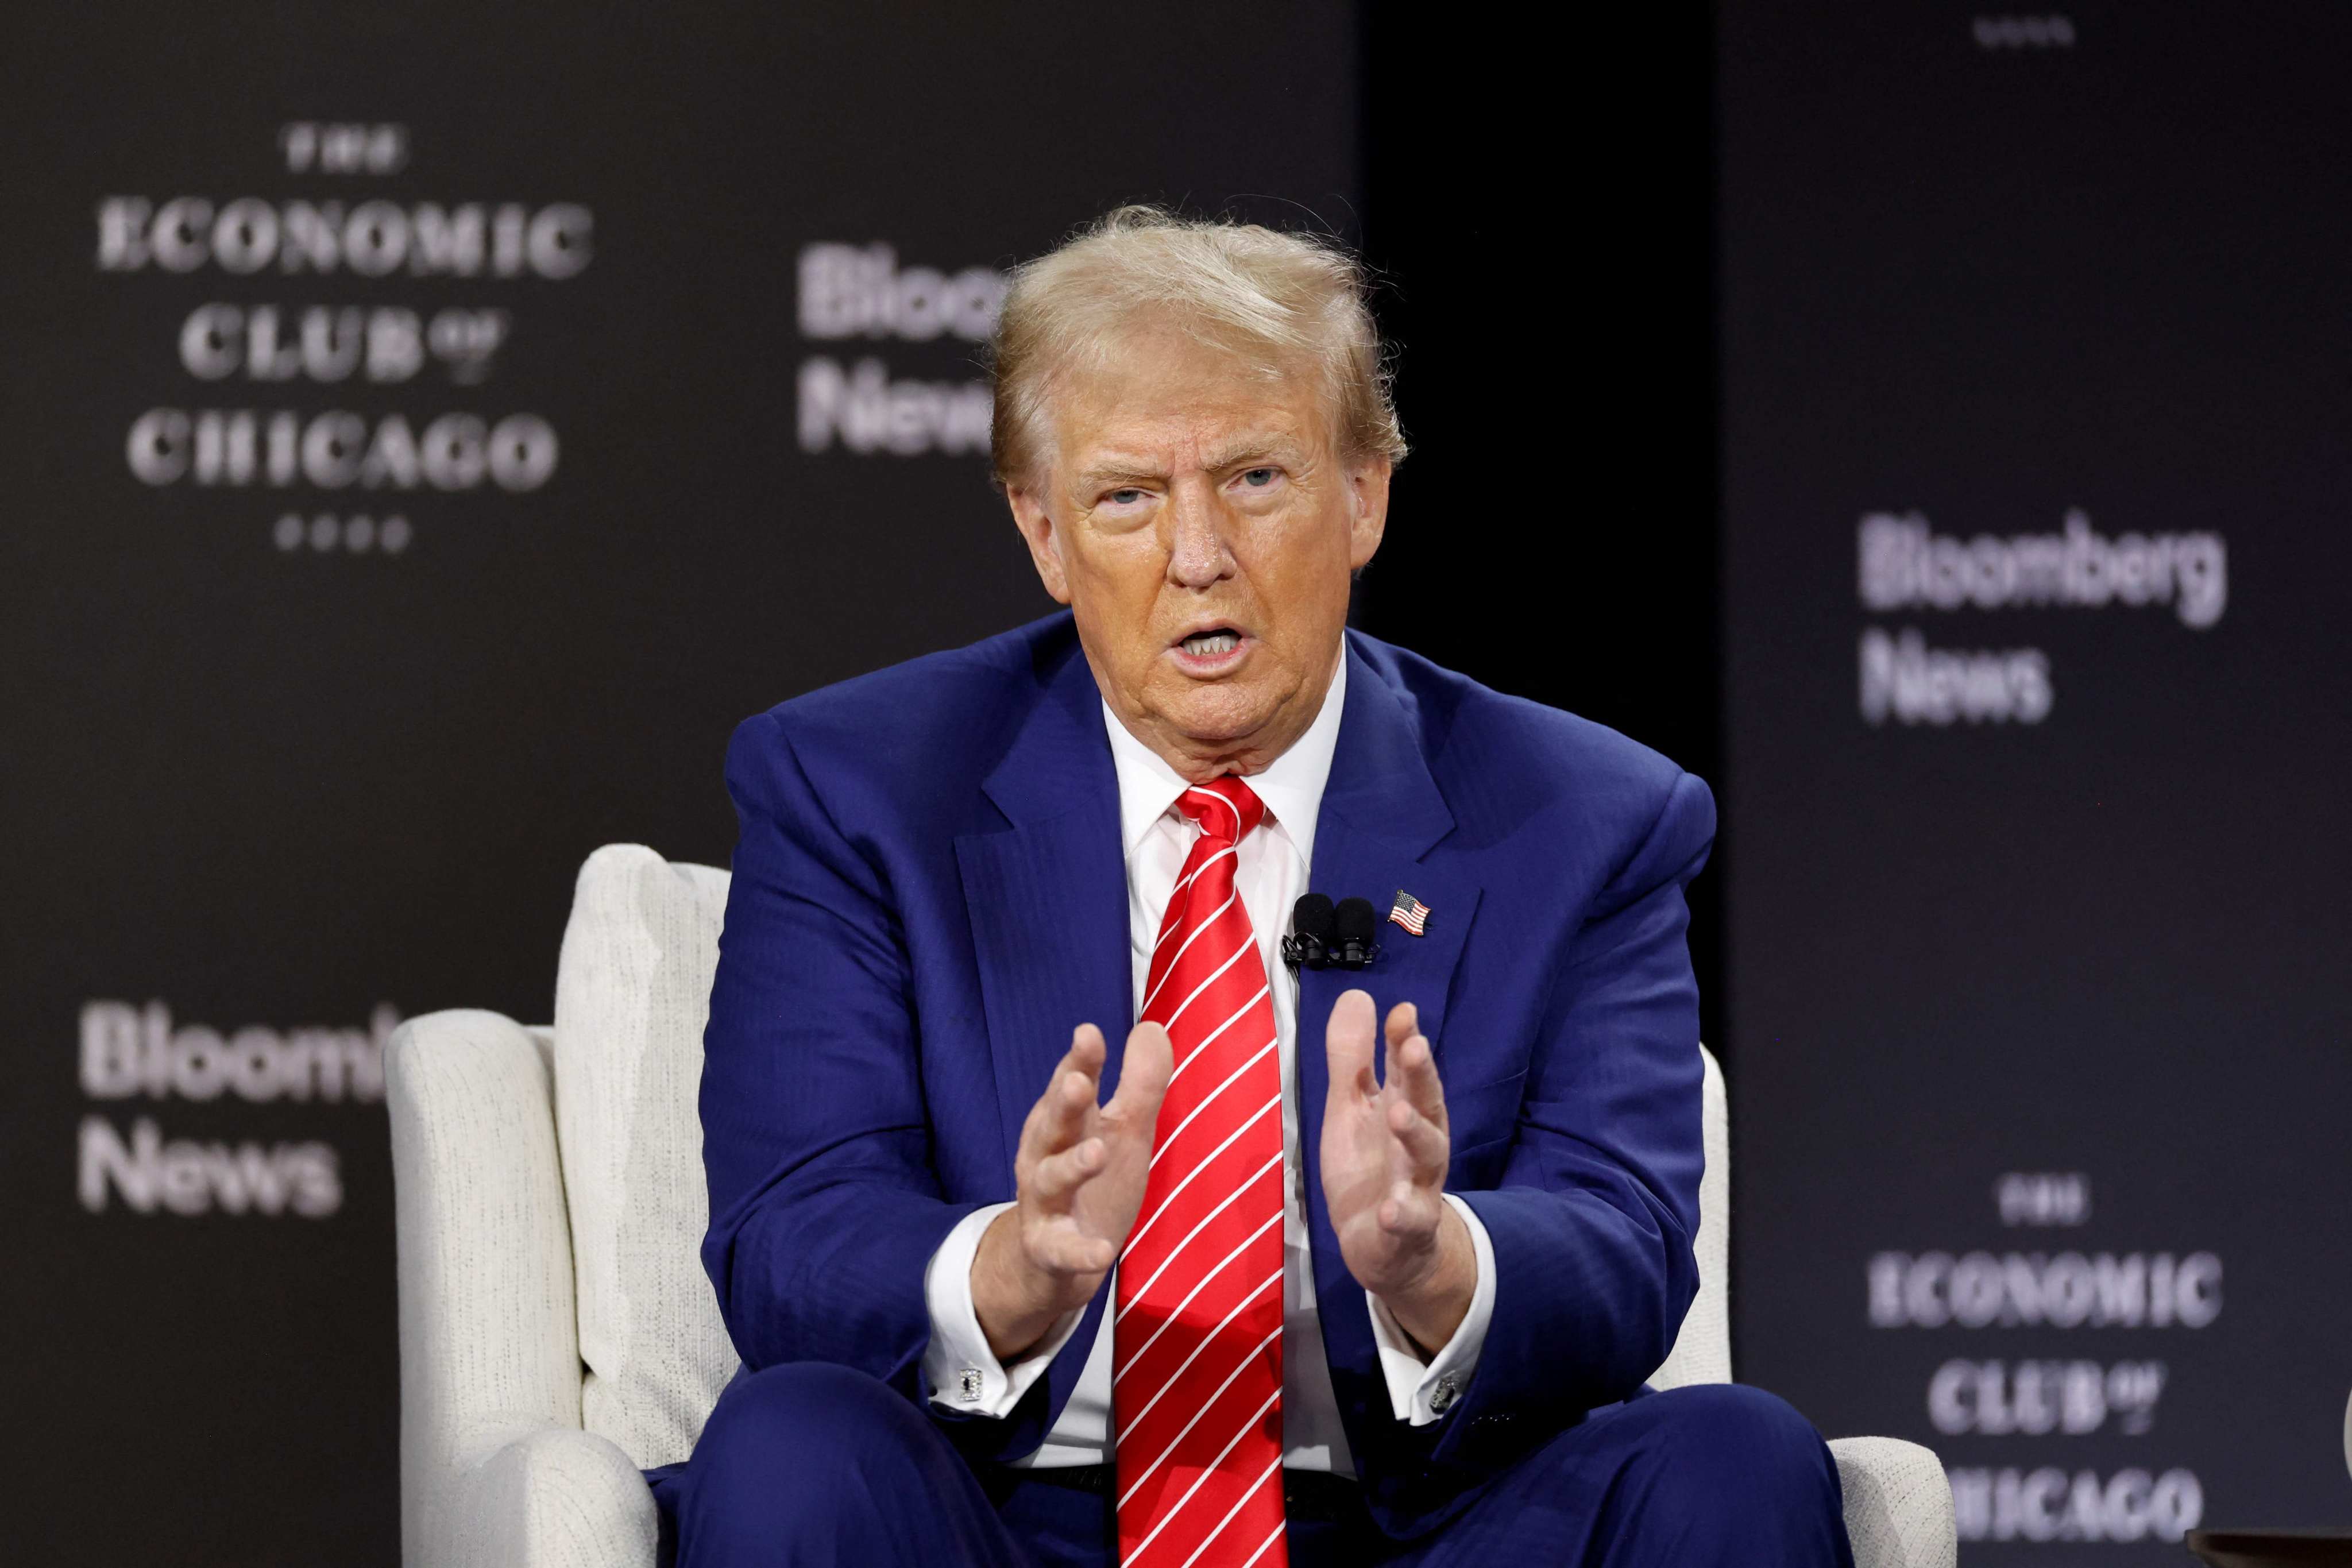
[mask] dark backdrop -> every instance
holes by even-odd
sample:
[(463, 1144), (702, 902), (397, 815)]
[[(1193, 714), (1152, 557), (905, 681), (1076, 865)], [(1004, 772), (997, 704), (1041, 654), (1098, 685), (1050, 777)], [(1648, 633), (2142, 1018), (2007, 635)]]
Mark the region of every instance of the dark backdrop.
[[(392, 1016), (459, 1004), (543, 1019), (573, 868), (610, 839), (722, 863), (732, 834), (716, 762), (733, 721), (798, 689), (998, 628), (1045, 607), (970, 448), (975, 345), (953, 329), (803, 321), (805, 253), (848, 246), (880, 277), (1001, 268), (1115, 200), (1158, 196), (1362, 239), (1400, 353), (1410, 459), (1358, 621), (1493, 683), (1615, 724), (1717, 784), (1725, 830), (1692, 899), (1706, 1035), (1732, 1071), (1738, 1142), (1737, 1364), (1837, 1432), (1891, 1431), (1933, 1442), (1956, 1469), (1969, 1561), (2093, 1562), (2155, 1552), (2154, 1489), (2185, 1472), (2208, 1519), (2322, 1520), (2342, 1500), (2335, 1428), (2352, 1369), (2326, 1331), (2340, 1279), (2346, 840), (2329, 795), (2345, 772), (2339, 469), (2344, 32), (2327, 7), (2277, 4), (2225, 17), (2186, 5), (2028, 17), (1780, 5), (1580, 17), (1569, 48), (1415, 7), (1025, 8), (1014, 21), (830, 5), (662, 13), (508, 6), (15, 10), (0, 26), (11, 240), (0, 252), (0, 797), (15, 872), (0, 998), (17, 1051), (0, 1101), (15, 1267), (0, 1273), (12, 1547), (52, 1562), (387, 1563), (394, 1553), (395, 1408), (388, 1176), (373, 1086), (319, 1078), (315, 1059), (363, 1059)], [(577, 239), (509, 275), (172, 268), (105, 252), (104, 202), (513, 206)], [(2163, 605), (1875, 608), (1855, 597), (1861, 520), (1881, 510), (1961, 541), (2059, 533), (2074, 507), (2101, 536), (2224, 535), (2229, 605), (2203, 629)], [(559, 455), (537, 483), (272, 485), (271, 415), (427, 427), (446, 414), (541, 420)], [(197, 375), (180, 346), (192, 315), (210, 305), (282, 311), (388, 311), (382, 380)], [(1992, 1260), (1994, 1318), (2075, 1267), (2140, 1269), (2138, 1327), (1926, 1323)], [(2044, 715), (1936, 722), (1941, 654), (2039, 652), (2056, 696)], [(1862, 638), (1921, 636), (1865, 714)], [(184, 447), (153, 446), (141, 479), (128, 444), (155, 410), (191, 416)], [(253, 410), (257, 479), (233, 486), (235, 432), (202, 414)], [(302, 1100), (281, 1079), (226, 1082), (235, 1063), (312, 1065)], [(2147, 1317), (2159, 1264), (2203, 1327)], [(442, 336), (402, 375), (398, 311)]]
[[(389, 1018), (452, 1005), (549, 1016), (558, 939), (583, 856), (608, 840), (724, 864), (734, 835), (718, 772), (731, 725), (798, 691), (930, 649), (960, 644), (1050, 609), (987, 484), (969, 415), (979, 345), (940, 329), (941, 289), (1048, 247), (1066, 228), (1123, 199), (1166, 199), (1353, 232), (1360, 206), (1358, 25), (1339, 5), (951, 7), (344, 5), (14, 8), (0, 27), (8, 237), (0, 248), (0, 817), (10, 825), (0, 1018), (14, 1043), (0, 1085), (9, 1264), (0, 1270), (3, 1557), (59, 1563), (389, 1563), (395, 1554), (396, 1427), (392, 1218), (380, 1089), (340, 1079), (331, 1098), (314, 1051), (368, 1061)], [(463, 482), (488, 461), (444, 416), (520, 416), (553, 434), (556, 458), (536, 483)], [(328, 271), (261, 247), (288, 205), (389, 203)], [(419, 205), (481, 205), (482, 255), (471, 272), (414, 267)], [(345, 477), (332, 423), (305, 454), (320, 416), (352, 414), (378, 482), (275, 484), (273, 418), (294, 415), (296, 473)], [(812, 246), (852, 247), (908, 314), (878, 319), (863, 294), (827, 282), (814, 322), (801, 268)], [(254, 198), (223, 253), (159, 218)], [(313, 369), (270, 380), (316, 305), (326, 352)], [(509, 277), (502, 207), (547, 226)], [(350, 370), (338, 356), (343, 311), (383, 342)], [(403, 311), (431, 351), (404, 374)], [(531, 479), (529, 442), (504, 453), (507, 479)]]
[[(1426, 7), (1381, 4), (1368, 8), (1366, 258), (1376, 270), (1382, 322), (1399, 346), (1400, 408), (1413, 451), (1396, 481), (1392, 527), (1360, 592), (1359, 624), (1502, 689), (1576, 711), (1641, 740), (1715, 784), (1721, 782), (1717, 658), (1711, 25), (1705, 7), (1622, 7), (1579, 14), (1569, 47), (1535, 47), (1506, 26), (1434, 26)], [(1727, 1060), (1736, 1046), (1721, 1029), (1722, 951), (1717, 887), (1737, 845), (1726, 842), (1690, 891), (1705, 1037)]]
[(2187, 1525), (2339, 1523), (2351, 1508), (2342, 1453), (2352, 1260), (2344, 1228), (2352, 1007), (2344, 781), (2352, 763), (2352, 676), (2344, 658), (2347, 317), (2341, 261), (2352, 238), (2351, 14), (2330, 5), (2093, 5), (2021, 16), (1956, 7), (1745, 4), (1721, 13), (1727, 898), (1740, 1373), (1790, 1395), (1830, 1432), (1885, 1431), (1934, 1443), (1952, 1475), (1969, 1563), (2177, 1562)]

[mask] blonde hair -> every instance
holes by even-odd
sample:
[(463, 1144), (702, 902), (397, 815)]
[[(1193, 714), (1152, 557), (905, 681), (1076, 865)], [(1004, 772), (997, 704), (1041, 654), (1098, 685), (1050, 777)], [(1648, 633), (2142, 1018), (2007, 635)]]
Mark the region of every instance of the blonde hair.
[(1367, 303), (1367, 276), (1358, 260), (1330, 240), (1222, 219), (1186, 218), (1157, 206), (1127, 205), (1089, 224), (1057, 248), (1013, 269), (992, 342), (993, 412), (991, 455), (999, 484), (1023, 483), (1036, 472), (1051, 384), (1075, 363), (1105, 358), (1112, 340), (1143, 321), (1169, 324), (1213, 346), (1260, 360), (1276, 374), (1308, 360), (1324, 384), (1341, 456), (1402, 462), (1407, 449), (1392, 403), (1391, 366)]

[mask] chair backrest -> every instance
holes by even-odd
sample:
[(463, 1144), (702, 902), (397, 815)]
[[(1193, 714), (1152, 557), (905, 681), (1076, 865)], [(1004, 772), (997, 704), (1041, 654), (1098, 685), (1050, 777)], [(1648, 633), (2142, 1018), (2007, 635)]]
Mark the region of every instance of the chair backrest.
[(643, 1468), (685, 1460), (738, 1361), (698, 1256), (709, 1219), (698, 1101), (709, 1001), (729, 877), (714, 868), (670, 863), (646, 847), (619, 845), (599, 848), (582, 867), (559, 963), (553, 1048), (557, 1127), (574, 1258), (584, 1427), (613, 1441)]
[[(723, 869), (668, 862), (644, 846), (599, 848), (582, 867), (560, 960), (553, 1037), (557, 1123), (572, 1240), (583, 1378), (583, 1423), (646, 1467), (684, 1460), (738, 1362), (697, 1255), (709, 1219), (698, 1106), (704, 1027), (729, 879)], [(1650, 1381), (1660, 1388), (1730, 1379), (1727, 1321), (1727, 1113), (1721, 1071), (1705, 1051), (1705, 1167), (1697, 1249), (1702, 1285), (1669, 1358)]]
[(1705, 1163), (1700, 1193), (1701, 1223), (1694, 1243), (1701, 1284), (1668, 1358), (1649, 1382), (1659, 1390), (1695, 1384), (1731, 1382), (1732, 1378), (1728, 1321), (1729, 1149), (1727, 1101), (1722, 1072), (1712, 1052), (1701, 1047), (1704, 1068), (1703, 1105), (1703, 1142)]

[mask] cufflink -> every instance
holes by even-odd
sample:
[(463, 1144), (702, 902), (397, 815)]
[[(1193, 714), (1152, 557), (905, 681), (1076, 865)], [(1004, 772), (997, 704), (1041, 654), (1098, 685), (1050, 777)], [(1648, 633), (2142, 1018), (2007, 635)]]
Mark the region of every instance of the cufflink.
[(980, 1368), (968, 1367), (961, 1370), (959, 1381), (959, 1398), (966, 1403), (978, 1403), (983, 1396), (983, 1374)]
[(1454, 1402), (1458, 1394), (1456, 1379), (1453, 1373), (1440, 1375), (1429, 1397), (1429, 1407), (1433, 1415), (1443, 1415)]

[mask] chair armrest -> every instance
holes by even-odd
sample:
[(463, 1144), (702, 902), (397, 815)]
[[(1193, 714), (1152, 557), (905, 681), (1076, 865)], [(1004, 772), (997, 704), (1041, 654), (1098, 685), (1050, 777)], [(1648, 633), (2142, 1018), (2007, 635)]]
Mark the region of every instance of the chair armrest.
[(457, 1482), (451, 1549), (436, 1562), (501, 1568), (652, 1568), (656, 1557), (658, 1524), (654, 1495), (632, 1460), (611, 1440), (585, 1431), (542, 1427), (499, 1447)]
[(396, 1030), (386, 1048), (386, 1091), (394, 1172), (402, 1394), (403, 1558), (413, 1568), (501, 1560), (458, 1556), (469, 1471), (499, 1476), (541, 1462), (527, 1451), (503, 1467), (493, 1462), (521, 1434), (581, 1426), (581, 1379), (571, 1241), (554, 1124), (551, 1078), (544, 1042), (511, 1020), (485, 1011), (447, 1011), (414, 1018)]
[(1836, 1439), (1829, 1445), (1837, 1465), (1843, 1491), (1844, 1516), (1856, 1568), (1953, 1568), (1957, 1562), (1957, 1533), (1952, 1494), (1941, 1463), (1933, 1452), (1918, 1444), (1885, 1437), (1868, 1436)]

